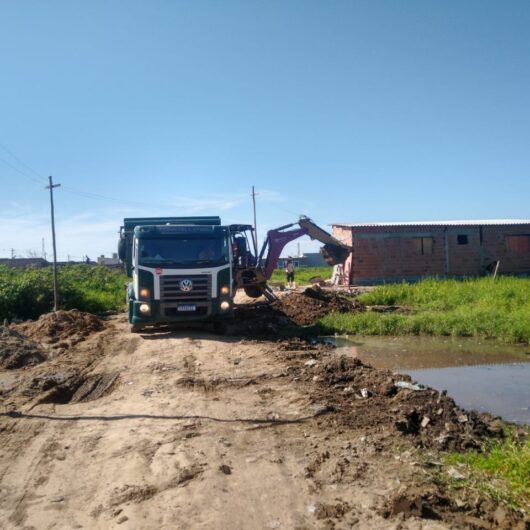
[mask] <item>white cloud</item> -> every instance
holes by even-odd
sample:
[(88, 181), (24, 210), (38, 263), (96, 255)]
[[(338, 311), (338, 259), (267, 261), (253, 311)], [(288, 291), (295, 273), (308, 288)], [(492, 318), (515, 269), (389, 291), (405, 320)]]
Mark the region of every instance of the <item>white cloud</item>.
[[(69, 254), (72, 259), (80, 259), (87, 254), (93, 259), (102, 254), (109, 255), (116, 251), (119, 229), (124, 217), (150, 217), (164, 215), (180, 216), (193, 215), (212, 215), (223, 214), (223, 221), (227, 222), (228, 217), (233, 218), (234, 222), (251, 223), (252, 205), (250, 191), (232, 194), (217, 194), (205, 196), (189, 196), (169, 197), (163, 212), (160, 205), (129, 206), (124, 205), (110, 206), (106, 204), (69, 215), (62, 213), (60, 207), (56, 213), (57, 252), (60, 260), (65, 260)], [(45, 239), (47, 257), (50, 258), (52, 250), (50, 215), (46, 208), (36, 211), (28, 204), (12, 201), (6, 204), (0, 215), (0, 222), (3, 228), (0, 237), (0, 256), (10, 256), (11, 249), (15, 249), (16, 255), (25, 256), (29, 250), (41, 254), (42, 239)], [(268, 230), (299, 218), (292, 210), (285, 196), (273, 190), (258, 190), (258, 229), (261, 240)], [(269, 205), (277, 212), (269, 211)], [(285, 204), (290, 208), (283, 208), (281, 204)]]

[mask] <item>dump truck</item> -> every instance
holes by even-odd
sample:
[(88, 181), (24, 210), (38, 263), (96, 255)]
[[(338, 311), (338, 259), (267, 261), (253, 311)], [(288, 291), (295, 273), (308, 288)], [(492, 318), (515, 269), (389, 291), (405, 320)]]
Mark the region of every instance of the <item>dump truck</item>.
[(220, 322), (233, 316), (232, 252), (229, 228), (221, 225), (220, 217), (166, 217), (162, 218), (126, 218), (120, 232), (118, 252), (126, 272), (132, 279), (127, 291), (129, 323), (133, 332), (141, 331), (148, 324), (194, 321)]
[(118, 253), (126, 272), (132, 279), (127, 289), (130, 330), (137, 333), (149, 325), (194, 322), (209, 322), (219, 329), (234, 316), (234, 297), (237, 290), (242, 289), (251, 297), (265, 296), (268, 300), (275, 300), (275, 295), (266, 283), (271, 276), (281, 252), (287, 243), (305, 234), (324, 243), (322, 251), (330, 265), (344, 261), (349, 251), (348, 247), (317, 226), (308, 217), (301, 217), (298, 222), (270, 230), (259, 253), (253, 225), (235, 224), (223, 226), (218, 216), (196, 217), (125, 218), (121, 227)]

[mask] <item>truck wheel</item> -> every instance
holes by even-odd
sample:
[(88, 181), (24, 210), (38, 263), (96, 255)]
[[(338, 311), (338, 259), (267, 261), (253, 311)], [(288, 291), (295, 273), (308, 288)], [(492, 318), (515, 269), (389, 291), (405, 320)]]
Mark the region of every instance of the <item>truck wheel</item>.
[(260, 297), (263, 293), (262, 289), (258, 287), (254, 286), (249, 286), (244, 288), (245, 294), (250, 297), (252, 298), (256, 298)]
[(227, 324), (223, 322), (214, 322), (213, 325), (213, 332), (219, 335), (225, 335), (227, 332)]
[(140, 324), (132, 324), (130, 327), (131, 334), (132, 333), (139, 333), (144, 329), (142, 325)]

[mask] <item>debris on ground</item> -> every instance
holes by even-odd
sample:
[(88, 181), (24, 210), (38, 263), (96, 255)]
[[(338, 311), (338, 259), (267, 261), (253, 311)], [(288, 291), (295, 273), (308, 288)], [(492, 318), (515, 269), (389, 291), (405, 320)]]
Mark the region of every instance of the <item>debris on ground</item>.
[(15, 369), (38, 364), (46, 360), (46, 356), (43, 347), (35, 341), (20, 333), (7, 327), (0, 326), (0, 367), (6, 369)]
[(326, 285), (326, 281), (320, 276), (314, 276), (309, 279), (309, 283), (314, 285), (315, 284), (319, 285), (320, 286), (324, 286)]
[[(363, 363), (359, 359), (346, 356), (331, 355), (309, 370), (305, 362), (303, 366), (305, 379), (315, 383), (313, 398), (319, 402), (325, 402), (336, 409), (335, 419), (350, 427), (361, 428), (376, 426), (381, 431), (394, 436), (398, 433), (407, 438), (417, 447), (460, 451), (472, 448), (479, 448), (484, 439), (494, 437), (502, 437), (504, 433), (498, 426), (498, 421), (488, 414), (480, 414), (472, 411), (464, 413), (451, 398), (442, 392), (426, 387), (418, 391), (409, 376), (399, 375), (387, 370), (379, 370)], [(410, 386), (401, 387), (396, 385), (396, 379), (403, 380), (408, 378)]]
[(66, 311), (62, 310), (42, 315), (37, 321), (29, 321), (19, 324), (13, 324), (11, 328), (23, 334), (40, 343), (49, 345), (55, 350), (63, 351), (86, 339), (92, 332), (101, 331), (104, 327), (103, 322), (94, 315), (80, 311), (76, 309)]

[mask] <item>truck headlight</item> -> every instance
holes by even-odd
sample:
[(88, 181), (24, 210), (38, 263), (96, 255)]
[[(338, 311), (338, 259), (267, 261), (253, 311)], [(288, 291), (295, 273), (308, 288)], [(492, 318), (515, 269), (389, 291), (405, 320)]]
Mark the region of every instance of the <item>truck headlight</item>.
[(143, 298), (149, 298), (150, 296), (150, 290), (147, 288), (141, 288), (140, 291), (140, 297)]
[(230, 303), (227, 301), (222, 301), (220, 305), (221, 310), (225, 311), (229, 309), (230, 307)]
[(150, 308), (149, 304), (142, 303), (144, 304), (140, 304), (139, 309), (141, 313), (148, 313), (150, 312)]
[(230, 292), (230, 290), (229, 286), (222, 286), (220, 290), (220, 293), (223, 295), (228, 295)]

